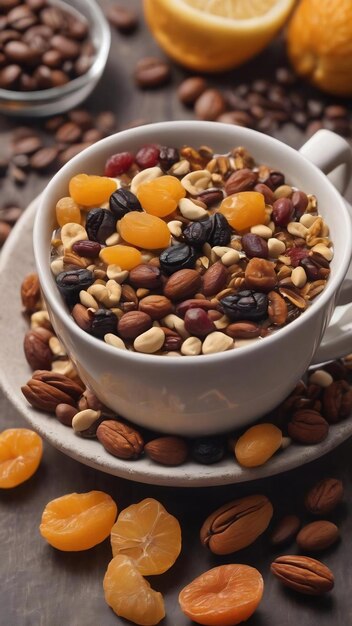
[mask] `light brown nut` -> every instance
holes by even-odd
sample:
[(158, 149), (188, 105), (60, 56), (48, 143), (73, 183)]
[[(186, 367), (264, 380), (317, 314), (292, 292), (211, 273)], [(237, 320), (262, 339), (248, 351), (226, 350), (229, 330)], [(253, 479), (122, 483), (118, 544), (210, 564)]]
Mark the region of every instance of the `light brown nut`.
[(167, 466), (177, 466), (182, 464), (186, 461), (188, 454), (188, 446), (186, 442), (183, 438), (174, 436), (162, 436), (164, 437), (159, 437), (147, 443), (144, 448), (144, 452), (155, 462)]
[(226, 285), (228, 275), (228, 271), (222, 262), (218, 261), (211, 266), (206, 271), (203, 276), (203, 286), (202, 290), (205, 296), (209, 297), (215, 295), (224, 289)]
[(334, 577), (330, 569), (324, 564), (317, 560), (306, 556), (288, 555), (278, 557), (271, 565), (271, 572), (286, 586), (298, 592), (309, 595), (320, 595), (325, 593), (331, 591), (334, 586)]
[(161, 295), (148, 295), (140, 300), (139, 305), (139, 310), (143, 312), (148, 314), (152, 320), (159, 320), (169, 314), (173, 312), (174, 308), (172, 303), (170, 299), (165, 296)]
[(99, 419), (101, 415), (101, 411), (96, 411), (92, 409), (86, 409), (76, 413), (72, 420), (72, 427), (75, 433), (80, 433), (90, 428)]
[(233, 348), (234, 344), (233, 339), (227, 335), (220, 331), (215, 331), (208, 334), (204, 340), (202, 347), (202, 354), (211, 354), (226, 351)]
[(232, 194), (250, 190), (252, 190), (258, 179), (258, 173), (251, 170), (247, 168), (243, 168), (234, 172), (227, 180), (225, 184), (225, 189), (227, 196)]
[(70, 427), (72, 426), (72, 421), (74, 416), (77, 412), (77, 408), (71, 405), (62, 403), (57, 405), (55, 410), (55, 414), (58, 420), (63, 424)]
[(311, 445), (319, 443), (327, 437), (329, 430), (329, 425), (328, 423), (319, 412), (311, 409), (301, 409), (293, 414), (288, 426), (288, 434), (296, 442), (307, 445)]
[(109, 453), (119, 458), (126, 459), (138, 458), (143, 451), (144, 443), (142, 438), (139, 432), (125, 423), (113, 420), (104, 420), (98, 427), (96, 433), (98, 439)]
[(174, 301), (185, 299), (193, 296), (196, 292), (200, 290), (201, 284), (201, 276), (196, 270), (190, 269), (182, 269), (171, 275), (164, 286), (164, 295), (171, 300)]
[(78, 411), (82, 411), (86, 409), (92, 409), (96, 411), (102, 411), (105, 415), (110, 413), (111, 411), (106, 407), (103, 404), (93, 392), (88, 388), (86, 388), (83, 393), (78, 402)]
[(309, 512), (315, 515), (325, 515), (331, 513), (343, 499), (344, 491), (342, 481), (334, 478), (324, 478), (314, 485), (308, 492), (305, 497), (305, 506)]
[(233, 338), (246, 339), (250, 339), (255, 338), (260, 336), (261, 332), (261, 327), (257, 324), (253, 322), (235, 322), (228, 325), (226, 329), (226, 334)]
[(274, 263), (265, 259), (255, 257), (250, 259), (245, 270), (245, 278), (246, 286), (250, 289), (257, 289), (261, 291), (268, 292), (275, 288), (277, 281), (277, 277), (275, 271)]
[(181, 336), (177, 332), (170, 329), (166, 327), (161, 327), (161, 330), (164, 332), (165, 338), (164, 342), (162, 346), (162, 350), (166, 352), (173, 352), (178, 351), (181, 347), (183, 340)]
[(163, 346), (165, 339), (165, 335), (163, 331), (160, 327), (154, 327), (154, 326), (138, 336), (134, 341), (133, 348), (138, 352), (149, 354), (153, 354), (159, 351)]
[(161, 273), (160, 268), (149, 264), (141, 264), (129, 271), (129, 281), (134, 288), (158, 289), (161, 285)]
[(280, 546), (290, 542), (294, 539), (301, 525), (300, 519), (295, 515), (286, 515), (278, 522), (272, 531), (270, 539), (272, 546)]
[(74, 381), (66, 376), (54, 373), (44, 370), (36, 370), (33, 374), (31, 379), (21, 389), (28, 402), (36, 409), (45, 411), (54, 412), (57, 405), (62, 403), (75, 406), (79, 398), (83, 391), (82, 387)]
[(265, 495), (252, 495), (229, 502), (212, 513), (205, 521), (200, 532), (200, 537), (202, 544), (206, 546), (215, 554), (230, 554), (250, 545), (265, 531), (269, 524), (273, 514), (273, 508), (271, 503)]
[(119, 319), (117, 329), (119, 335), (124, 339), (134, 339), (152, 327), (152, 319), (148, 314), (141, 311), (131, 311), (127, 312)]
[(186, 356), (196, 356), (200, 354), (201, 354), (202, 348), (202, 341), (197, 337), (191, 336), (186, 339), (183, 342), (181, 346), (181, 353)]
[(288, 308), (286, 303), (284, 299), (281, 295), (274, 291), (270, 291), (268, 295), (268, 315), (271, 323), (277, 326), (281, 326), (285, 324), (287, 320), (288, 312)]
[(322, 412), (326, 420), (330, 423), (336, 423), (346, 418), (350, 415), (352, 408), (352, 389), (346, 380), (337, 380), (324, 389), (323, 398), (323, 405)]
[(24, 341), (24, 351), (27, 362), (33, 370), (42, 369), (50, 369), (53, 358), (53, 354), (49, 345), (49, 341), (54, 335), (48, 330), (44, 328), (36, 328), (38, 329), (28, 331), (25, 336)]
[(318, 521), (312, 522), (306, 525), (301, 529), (296, 538), (297, 543), (300, 549), (307, 552), (312, 552), (321, 551), (326, 549), (335, 543), (336, 543), (339, 538), (339, 528), (330, 521), (320, 520)]
[(26, 276), (21, 285), (21, 296), (22, 304), (24, 308), (26, 313), (32, 313), (37, 310), (41, 308), (41, 295), (40, 288), (39, 279), (37, 274), (33, 273)]
[(79, 327), (88, 332), (91, 330), (92, 322), (92, 316), (89, 310), (84, 305), (77, 303), (73, 308), (71, 312), (72, 316)]

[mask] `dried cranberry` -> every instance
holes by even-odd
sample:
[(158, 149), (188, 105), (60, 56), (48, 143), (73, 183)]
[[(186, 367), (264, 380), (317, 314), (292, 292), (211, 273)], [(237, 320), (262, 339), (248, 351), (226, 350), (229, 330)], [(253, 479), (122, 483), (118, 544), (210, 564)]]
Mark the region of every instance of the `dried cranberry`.
[(203, 308), (189, 308), (185, 314), (184, 321), (186, 330), (193, 336), (204, 337), (210, 333), (216, 330), (213, 320), (212, 322)]
[(307, 248), (293, 247), (286, 250), (285, 254), (290, 257), (291, 261), (291, 265), (296, 268), (300, 263), (301, 260), (306, 258), (307, 256), (308, 258), (309, 251)]
[(128, 171), (129, 169), (135, 161), (134, 157), (131, 153), (127, 152), (120, 152), (122, 153), (117, 153), (111, 156), (106, 162), (104, 171), (104, 175), (109, 177), (113, 177), (118, 176)]
[(149, 144), (151, 145), (146, 145), (140, 148), (136, 155), (135, 160), (138, 166), (142, 169), (153, 167), (157, 165), (159, 159), (159, 155), (160, 151), (159, 147), (153, 144)]
[(258, 235), (253, 233), (248, 233), (242, 236), (242, 247), (246, 254), (248, 258), (253, 258), (255, 257), (267, 259), (269, 255), (268, 246), (267, 241)]
[(252, 290), (244, 290), (225, 297), (219, 301), (224, 312), (232, 321), (245, 320), (249, 320), (254, 321), (263, 319), (267, 317), (268, 299), (267, 295), (261, 292), (256, 292)]
[(173, 164), (179, 161), (179, 152), (176, 148), (164, 146), (161, 146), (159, 156), (159, 164), (162, 170), (166, 172), (171, 168)]
[(276, 226), (286, 226), (293, 219), (294, 211), (294, 206), (291, 200), (283, 197), (276, 200), (273, 205), (272, 218)]

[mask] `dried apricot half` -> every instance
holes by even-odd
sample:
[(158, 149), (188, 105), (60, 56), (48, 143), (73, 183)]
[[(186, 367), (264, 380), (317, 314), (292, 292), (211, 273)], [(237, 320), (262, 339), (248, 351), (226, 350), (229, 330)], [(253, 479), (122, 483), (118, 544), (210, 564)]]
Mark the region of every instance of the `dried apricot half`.
[(113, 558), (109, 564), (104, 578), (103, 585), (106, 602), (118, 616), (122, 617), (142, 626), (153, 626), (159, 623), (165, 615), (164, 601), (161, 593), (154, 591), (138, 570), (133, 560), (126, 556), (122, 555), (118, 555)]
[(100, 543), (108, 537), (117, 515), (117, 507), (110, 495), (100, 491), (91, 491), (86, 493), (71, 493), (50, 501), (46, 506), (43, 512), (40, 527), (40, 534), (54, 547), (63, 551), (79, 551), (88, 549)]
[(264, 587), (264, 583), (260, 572), (252, 567), (240, 564), (230, 564), (216, 567), (209, 570), (202, 574), (181, 590), (179, 597), (180, 608), (189, 618), (200, 624), (207, 626), (234, 626), (248, 619), (255, 612), (262, 598)]
[(132, 558), (141, 575), (149, 575), (160, 574), (166, 571), (174, 564), (181, 550), (181, 530), (178, 520), (166, 511), (162, 504), (154, 499), (148, 498), (136, 504), (129, 506), (120, 513), (111, 531), (111, 542), (113, 555), (123, 554)]
[(13, 488), (26, 481), (36, 472), (42, 457), (43, 446), (41, 437), (33, 431), (25, 428), (14, 428), (3, 431), (0, 435), (0, 488)]

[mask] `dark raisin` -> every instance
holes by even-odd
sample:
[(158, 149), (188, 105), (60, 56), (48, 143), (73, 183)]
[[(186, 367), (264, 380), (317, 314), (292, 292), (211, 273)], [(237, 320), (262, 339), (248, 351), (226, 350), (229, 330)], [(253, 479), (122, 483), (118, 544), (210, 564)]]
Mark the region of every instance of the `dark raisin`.
[(286, 226), (293, 218), (295, 210), (292, 200), (288, 198), (278, 198), (273, 204), (272, 218), (276, 226)]
[(103, 309), (98, 309), (94, 314), (92, 321), (90, 333), (94, 336), (98, 338), (103, 339), (106, 334), (109, 333), (117, 334), (117, 317), (112, 311)]
[(85, 226), (89, 239), (101, 243), (105, 243), (106, 239), (116, 232), (116, 218), (108, 209), (94, 208), (88, 212), (86, 219), (86, 224)]
[(76, 270), (72, 270), (61, 272), (56, 278), (56, 283), (59, 290), (68, 305), (72, 306), (79, 301), (79, 294), (81, 290), (85, 290), (90, 286), (91, 286), (94, 280), (93, 273), (86, 269), (78, 269)]
[(226, 447), (224, 439), (219, 437), (203, 437), (194, 440), (192, 447), (191, 453), (194, 460), (199, 463), (206, 464), (211, 464), (219, 462), (224, 456)]
[[(322, 263), (318, 257), (308, 256), (302, 259), (301, 259), (299, 264), (303, 267), (307, 276), (310, 281), (314, 281), (326, 278), (329, 273), (329, 269)], [(329, 263), (323, 258), (326, 263)]]
[(267, 317), (268, 299), (267, 294), (260, 292), (256, 292), (252, 290), (243, 290), (231, 295), (227, 296), (220, 300), (220, 304), (224, 312), (232, 321), (245, 320), (261, 320)]
[(187, 225), (183, 231), (183, 236), (186, 242), (191, 245), (197, 247), (202, 247), (208, 240), (210, 236), (213, 229), (213, 221), (207, 218), (206, 220), (199, 221), (195, 222), (191, 222)]
[(101, 245), (97, 242), (88, 240), (82, 240), (74, 243), (72, 247), (73, 252), (81, 256), (88, 258), (95, 258), (98, 256), (101, 249)]
[(172, 166), (172, 165), (179, 161), (179, 152), (176, 148), (164, 146), (161, 146), (159, 156), (159, 164), (162, 170), (166, 173)]
[(253, 233), (248, 233), (242, 236), (242, 247), (246, 254), (249, 259), (255, 257), (267, 259), (269, 255), (268, 246), (267, 241), (263, 238)]
[(109, 205), (111, 211), (115, 218), (120, 219), (126, 214), (131, 211), (141, 211), (143, 210), (137, 197), (130, 191), (126, 189), (121, 188), (114, 192), (110, 197)]
[(269, 174), (268, 178), (260, 182), (264, 182), (270, 189), (274, 190), (280, 186), (285, 184), (285, 178), (284, 174), (278, 171), (273, 171)]
[(185, 329), (192, 335), (198, 337), (206, 337), (209, 333), (214, 332), (216, 328), (213, 321), (211, 321), (207, 313), (203, 308), (189, 308), (186, 312), (184, 317)]
[(212, 217), (213, 228), (207, 240), (211, 246), (226, 246), (230, 241), (232, 232), (228, 222), (222, 213), (215, 213)]
[(179, 270), (189, 268), (194, 268), (197, 256), (194, 248), (186, 244), (178, 244), (167, 248), (161, 253), (159, 258), (161, 270), (166, 274), (170, 275)]

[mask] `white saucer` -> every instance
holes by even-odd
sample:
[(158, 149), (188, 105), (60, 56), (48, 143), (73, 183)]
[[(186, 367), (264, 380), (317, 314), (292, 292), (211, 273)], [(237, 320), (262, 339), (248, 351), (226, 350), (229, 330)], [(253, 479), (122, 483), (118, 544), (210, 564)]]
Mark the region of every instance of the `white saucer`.
[(32, 246), (32, 229), (37, 203), (37, 198), (31, 204), (16, 225), (2, 251), (0, 258), (0, 383), (8, 399), (25, 419), (29, 425), (59, 450), (80, 462), (107, 473), (128, 479), (150, 484), (189, 487), (221, 485), (249, 481), (274, 475), (302, 465), (320, 457), (340, 444), (352, 435), (352, 416), (346, 420), (331, 427), (328, 438), (320, 444), (313, 446), (305, 446), (293, 445), (279, 453), (263, 466), (255, 469), (243, 469), (230, 458), (216, 464), (208, 466), (190, 462), (178, 467), (170, 468), (158, 465), (145, 458), (135, 461), (124, 461), (116, 458), (107, 453), (99, 442), (77, 437), (70, 428), (64, 426), (51, 416), (34, 410), (29, 406), (22, 394), (20, 388), (30, 378), (31, 373), (23, 354), (23, 338), (28, 326), (21, 314), (20, 285), (24, 277), (34, 269)]

